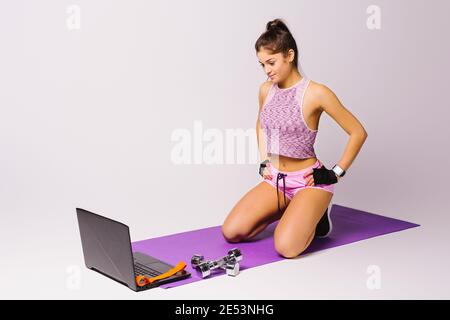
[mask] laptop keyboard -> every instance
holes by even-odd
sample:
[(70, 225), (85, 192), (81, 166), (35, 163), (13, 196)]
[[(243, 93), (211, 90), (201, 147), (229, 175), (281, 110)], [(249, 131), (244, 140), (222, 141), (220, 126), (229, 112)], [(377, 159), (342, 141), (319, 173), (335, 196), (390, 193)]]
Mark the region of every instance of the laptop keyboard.
[(148, 267), (148, 266), (143, 265), (136, 262), (135, 261), (134, 268), (136, 276), (139, 275), (144, 275), (150, 277), (158, 276), (162, 273), (158, 271)]

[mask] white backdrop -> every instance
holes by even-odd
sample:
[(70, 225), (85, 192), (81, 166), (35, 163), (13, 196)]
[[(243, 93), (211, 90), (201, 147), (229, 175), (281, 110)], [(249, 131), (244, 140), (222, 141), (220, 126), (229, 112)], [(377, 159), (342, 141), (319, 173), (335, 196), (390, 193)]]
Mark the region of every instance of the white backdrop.
[[(449, 297), (447, 270), (449, 266), (447, 227), (450, 222), (447, 202), (449, 117), (448, 83), (450, 47), (448, 40), (448, 1), (362, 1), (358, 0), (334, 1), (84, 1), (1, 1), (0, 12), (0, 35), (2, 42), (0, 53), (0, 194), (1, 298), (19, 297), (96, 298), (102, 297), (203, 298), (270, 298), (349, 297)], [(198, 120), (204, 130), (225, 135), (226, 131), (255, 130), (259, 86), (266, 78), (256, 56), (253, 45), (268, 21), (275, 18), (284, 19), (296, 39), (300, 54), (299, 61), (307, 77), (331, 88), (343, 103), (363, 124), (370, 135), (346, 176), (337, 186), (332, 203), (419, 223), (422, 227), (319, 253), (312, 256), (256, 268), (231, 280), (227, 276), (168, 290), (158, 289), (138, 295), (84, 268), (75, 208), (82, 207), (130, 225), (133, 241), (220, 224), (241, 196), (260, 181), (256, 162), (221, 164), (175, 164), (171, 156), (176, 143), (171, 136), (181, 128), (194, 136), (194, 123)], [(319, 159), (329, 167), (339, 160), (349, 137), (325, 112), (321, 119), (315, 148)], [(378, 264), (386, 277), (382, 291), (372, 292), (365, 286), (367, 265)], [(16, 278), (31, 268), (36, 281), (34, 290), (22, 290), (17, 285)], [(282, 275), (278, 283), (269, 285), (261, 280), (274, 271)], [(195, 142), (204, 149), (209, 142), (203, 137)], [(318, 282), (325, 274), (330, 277), (328, 282)], [(301, 285), (292, 286), (293, 278)]]

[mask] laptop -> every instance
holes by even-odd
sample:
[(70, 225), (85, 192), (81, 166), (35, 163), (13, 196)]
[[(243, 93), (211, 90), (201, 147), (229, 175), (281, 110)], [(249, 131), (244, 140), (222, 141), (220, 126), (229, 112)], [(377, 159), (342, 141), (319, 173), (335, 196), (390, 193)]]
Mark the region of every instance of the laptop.
[(173, 268), (174, 266), (149, 255), (139, 252), (132, 252), (130, 235), (128, 226), (124, 224), (80, 208), (76, 208), (77, 215), (85, 263), (86, 267), (112, 279), (126, 286), (135, 291), (141, 291), (149, 289), (168, 283), (188, 278), (192, 275), (187, 270), (182, 270), (171, 276), (139, 287), (136, 282), (136, 276), (140, 275), (144, 275), (148, 277), (155, 277)]

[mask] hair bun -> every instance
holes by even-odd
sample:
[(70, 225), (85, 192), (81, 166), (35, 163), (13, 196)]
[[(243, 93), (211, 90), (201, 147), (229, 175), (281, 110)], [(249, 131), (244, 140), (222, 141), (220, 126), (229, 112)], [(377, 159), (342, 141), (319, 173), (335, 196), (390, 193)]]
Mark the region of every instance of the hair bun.
[(285, 24), (281, 19), (275, 19), (273, 20), (268, 22), (266, 26), (266, 29), (267, 31), (272, 30), (281, 30), (289, 32), (289, 30)]

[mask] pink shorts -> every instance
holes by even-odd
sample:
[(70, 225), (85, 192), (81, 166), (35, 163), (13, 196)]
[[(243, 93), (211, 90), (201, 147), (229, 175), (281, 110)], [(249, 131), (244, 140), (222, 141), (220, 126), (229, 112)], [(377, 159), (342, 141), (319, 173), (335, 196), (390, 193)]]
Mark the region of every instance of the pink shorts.
[(278, 179), (278, 189), (283, 192), (284, 191), (285, 195), (291, 200), (297, 192), (305, 188), (314, 188), (324, 190), (334, 194), (334, 184), (329, 185), (321, 184), (310, 186), (305, 185), (308, 179), (312, 177), (312, 175), (304, 179), (302, 176), (308, 172), (312, 172), (312, 169), (315, 168), (321, 167), (321, 163), (317, 159), (316, 163), (309, 167), (296, 171), (278, 171), (272, 164), (269, 168), (273, 179), (265, 179), (263, 180), (276, 188), (277, 184), (277, 177)]

